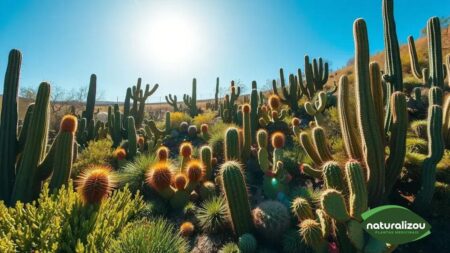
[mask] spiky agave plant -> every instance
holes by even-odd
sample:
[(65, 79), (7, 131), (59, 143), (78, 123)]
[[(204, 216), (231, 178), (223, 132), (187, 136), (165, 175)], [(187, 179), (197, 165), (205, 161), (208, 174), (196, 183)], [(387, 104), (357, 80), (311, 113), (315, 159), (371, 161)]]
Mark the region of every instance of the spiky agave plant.
[(223, 197), (214, 197), (210, 199), (203, 202), (199, 208), (196, 213), (196, 217), (202, 230), (208, 233), (217, 233), (221, 231), (230, 225), (227, 218), (227, 207), (225, 201)]

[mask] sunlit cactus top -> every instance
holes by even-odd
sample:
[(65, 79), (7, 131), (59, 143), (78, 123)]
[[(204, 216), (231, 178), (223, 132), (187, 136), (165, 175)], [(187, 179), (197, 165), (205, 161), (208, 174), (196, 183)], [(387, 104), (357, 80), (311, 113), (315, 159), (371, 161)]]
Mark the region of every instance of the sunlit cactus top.
[(190, 157), (192, 154), (193, 147), (191, 143), (187, 142), (185, 142), (180, 145), (180, 155), (184, 157)]
[(274, 110), (278, 110), (280, 106), (280, 100), (278, 96), (273, 94), (269, 97), (268, 103), (271, 109)]
[(61, 119), (60, 130), (62, 132), (68, 132), (72, 133), (76, 132), (77, 128), (78, 121), (76, 117), (72, 115), (66, 115)]
[(115, 185), (115, 183), (112, 177), (111, 170), (109, 167), (103, 166), (94, 166), (82, 172), (78, 180), (78, 186), (77, 190), (83, 202), (89, 204), (99, 204), (104, 198), (108, 197)]
[(120, 147), (116, 149), (113, 153), (113, 157), (120, 161), (125, 159), (127, 155), (126, 150), (124, 148)]
[(157, 190), (162, 190), (170, 186), (172, 178), (172, 173), (170, 169), (168, 164), (165, 162), (159, 162), (152, 166), (148, 172), (146, 174), (146, 183)]
[(197, 182), (201, 180), (203, 176), (204, 172), (204, 166), (202, 162), (198, 160), (192, 160), (187, 164), (186, 169), (187, 167), (187, 175), (190, 182)]

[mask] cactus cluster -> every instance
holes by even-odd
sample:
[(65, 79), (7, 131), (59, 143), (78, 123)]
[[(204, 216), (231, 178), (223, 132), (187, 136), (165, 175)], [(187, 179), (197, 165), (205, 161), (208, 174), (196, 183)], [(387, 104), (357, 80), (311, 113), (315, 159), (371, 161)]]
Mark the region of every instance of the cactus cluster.
[(197, 82), (195, 78), (194, 78), (192, 82), (192, 92), (191, 96), (190, 96), (186, 94), (183, 95), (183, 100), (188, 110), (190, 116), (193, 117), (197, 116), (198, 115), (197, 100)]
[(238, 123), (238, 106), (236, 103), (240, 95), (240, 87), (236, 86), (234, 81), (231, 81), (230, 90), (230, 94), (226, 94), (224, 98), (223, 97), (223, 101), (219, 106), (219, 114), (224, 122), (227, 123)]
[(77, 127), (77, 119), (72, 116), (66, 116), (62, 119), (59, 131), (51, 147), (47, 150), (47, 146), (49, 122), (50, 84), (44, 82), (40, 84), (35, 103), (29, 106), (21, 131), (17, 135), (18, 129), (18, 95), (20, 71), (22, 56), (19, 50), (12, 50), (9, 55), (9, 59), (5, 77), (0, 128), (0, 134), (1, 178), (0, 199), (12, 204), (17, 201), (30, 202), (38, 197), (43, 181), (51, 177), (50, 182), (51, 189), (57, 189), (68, 182), (71, 172), (75, 148), (75, 134)]

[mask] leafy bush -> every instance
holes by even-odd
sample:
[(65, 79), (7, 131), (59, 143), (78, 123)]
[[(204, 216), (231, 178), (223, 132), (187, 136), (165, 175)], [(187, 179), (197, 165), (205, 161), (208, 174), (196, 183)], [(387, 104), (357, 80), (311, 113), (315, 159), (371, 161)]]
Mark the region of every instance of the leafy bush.
[(111, 149), (112, 144), (111, 140), (107, 139), (101, 139), (103, 140), (93, 141), (89, 142), (89, 146), (80, 153), (77, 160), (73, 165), (72, 172), (72, 177), (75, 178), (85, 169), (93, 165), (102, 165), (109, 166), (109, 162), (112, 158), (112, 154)]
[(171, 121), (171, 128), (176, 128), (177, 130), (182, 122), (186, 122), (190, 124), (192, 122), (192, 118), (187, 114), (183, 112), (172, 112), (170, 113)]
[(160, 218), (151, 221), (143, 220), (129, 224), (120, 234), (117, 240), (113, 243), (111, 247), (115, 252), (120, 253), (138, 252), (147, 253), (145, 252), (151, 253), (155, 252), (180, 253), (188, 252), (188, 244), (180, 235), (175, 232), (174, 226), (165, 220)]
[(111, 197), (106, 200), (99, 206), (84, 206), (78, 194), (74, 190), (71, 182), (67, 188), (63, 187), (55, 194), (50, 194), (47, 183), (44, 187), (37, 201), (27, 204), (17, 202), (15, 206), (9, 208), (0, 202), (0, 252), (9, 252), (13, 249), (19, 252), (108, 252), (106, 248), (132, 217), (143, 208), (142, 200), (138, 195), (133, 198), (127, 189), (114, 192)]
[(207, 124), (209, 125), (213, 123), (217, 113), (215, 112), (209, 111), (211, 112), (206, 112), (202, 114), (197, 115), (192, 121), (193, 124), (197, 126), (198, 130), (199, 129), (202, 124)]

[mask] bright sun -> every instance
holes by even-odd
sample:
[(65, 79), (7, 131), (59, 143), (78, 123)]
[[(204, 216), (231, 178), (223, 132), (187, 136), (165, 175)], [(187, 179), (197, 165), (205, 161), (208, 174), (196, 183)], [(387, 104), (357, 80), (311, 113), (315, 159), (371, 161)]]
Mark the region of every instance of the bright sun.
[(139, 51), (144, 53), (144, 57), (151, 57), (151, 61), (156, 63), (165, 65), (176, 64), (184, 64), (189, 62), (199, 48), (199, 41), (200, 43), (198, 28), (193, 20), (181, 15), (177, 15), (165, 13), (150, 17), (146, 26), (142, 26), (139, 32), (138, 39)]

